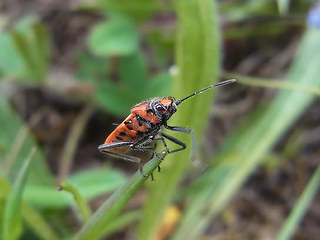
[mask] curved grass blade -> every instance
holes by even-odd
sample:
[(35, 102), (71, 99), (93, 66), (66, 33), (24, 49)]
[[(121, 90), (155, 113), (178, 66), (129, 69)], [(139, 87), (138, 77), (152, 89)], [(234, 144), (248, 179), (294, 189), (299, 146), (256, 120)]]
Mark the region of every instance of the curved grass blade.
[[(22, 216), (24, 221), (26, 222), (30, 229), (32, 229), (34, 233), (42, 239), (47, 240), (59, 240), (59, 238), (51, 228), (50, 226), (42, 217), (30, 204), (23, 200), (22, 205)], [(12, 190), (12, 188), (10, 182), (0, 174), (0, 190), (1, 188), (0, 195), (0, 225), (3, 226), (2, 219), (3, 214), (3, 210), (5, 210), (1, 208), (6, 204), (4, 204), (9, 195)], [(0, 233), (2, 236), (2, 229), (0, 229)]]
[(58, 188), (59, 191), (62, 190), (69, 192), (71, 194), (72, 194), (74, 201), (77, 207), (78, 212), (81, 217), (82, 222), (86, 222), (90, 218), (91, 212), (91, 210), (85, 199), (84, 199), (76, 188), (65, 181), (61, 183), (61, 184)]
[(314, 197), (320, 186), (320, 166), (318, 166), (317, 170), (316, 170), (307, 186), (302, 195), (296, 204), (280, 231), (275, 239), (278, 240), (286, 240), (291, 239), (294, 233), (306, 212), (309, 205)]
[(18, 239), (20, 235), (22, 230), (21, 221), (21, 201), (24, 188), (27, 176), (30, 163), (35, 152), (35, 147), (30, 152), (24, 163), (22, 167), (12, 188), (12, 191), (9, 196), (6, 204), (4, 216), (3, 235), (3, 239), (9, 240), (13, 240)]

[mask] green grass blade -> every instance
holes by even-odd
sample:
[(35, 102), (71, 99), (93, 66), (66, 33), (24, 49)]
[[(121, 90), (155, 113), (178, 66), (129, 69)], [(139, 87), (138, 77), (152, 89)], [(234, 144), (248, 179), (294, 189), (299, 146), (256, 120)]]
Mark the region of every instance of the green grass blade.
[(113, 220), (104, 230), (103, 236), (107, 236), (115, 232), (119, 231), (125, 227), (138, 221), (141, 217), (141, 211), (139, 210), (133, 210), (135, 211), (126, 212), (122, 214)]
[(4, 216), (3, 235), (3, 239), (10, 240), (18, 239), (20, 235), (22, 230), (21, 221), (21, 202), (23, 191), (25, 184), (28, 172), (29, 165), (33, 156), (35, 152), (35, 148), (30, 151), (30, 152), (24, 163), (23, 167), (21, 169), (13, 186), (12, 191), (7, 200)]
[[(138, 171), (132, 178), (112, 195), (92, 216), (85, 224), (82, 228), (74, 238), (74, 240), (87, 240), (96, 239), (102, 237), (109, 225), (110, 225), (132, 197), (140, 188), (147, 178), (143, 177)], [(162, 161), (155, 157), (146, 164), (143, 169), (144, 174), (148, 175), (154, 171), (161, 162)], [(167, 154), (163, 153), (162, 155), (163, 157)]]
[[(104, 194), (110, 193), (117, 189), (125, 183), (127, 179), (123, 174), (113, 169), (103, 168), (81, 171), (80, 171), (70, 176), (67, 181), (77, 188), (81, 195), (88, 201), (92, 199), (96, 198)], [(40, 208), (45, 209), (50, 209), (65, 208), (72, 205), (74, 203), (71, 195), (66, 192), (58, 192), (54, 186), (45, 186), (40, 184), (28, 184), (25, 190), (23, 198), (33, 205)]]
[(288, 11), (290, 3), (290, 0), (277, 0), (277, 2), (280, 14), (286, 14)]
[[(21, 120), (17, 113), (13, 110), (3, 95), (0, 95), (0, 133), (1, 131), (0, 145), (1, 149), (0, 154), (0, 171), (6, 176), (9, 181), (13, 181), (16, 177), (23, 164), (25, 157), (33, 147), (37, 146), (35, 139), (32, 136), (26, 126)], [(40, 183), (44, 185), (48, 185), (52, 186), (53, 178), (44, 160), (44, 156), (41, 151), (37, 151), (34, 156), (29, 171), (28, 182)], [(13, 144), (17, 144), (16, 146), (12, 146)]]
[[(176, 6), (178, 17), (178, 22), (176, 50), (178, 73), (176, 78), (173, 82), (173, 96), (177, 98), (181, 98), (193, 92), (211, 84), (217, 79), (220, 59), (220, 40), (218, 34), (218, 23), (216, 19), (216, 7), (214, 1), (208, 0), (176, 0)], [(149, 189), (148, 199), (143, 211), (143, 215), (138, 230), (138, 239), (141, 240), (151, 239), (157, 230), (157, 226), (167, 206), (170, 201), (176, 187), (184, 172), (191, 163), (190, 156), (190, 148), (188, 147), (187, 151), (182, 151), (168, 156), (163, 163), (163, 170), (161, 174), (157, 175), (157, 181)], [(191, 99), (180, 105), (178, 111), (167, 124), (187, 127), (191, 127), (195, 132), (197, 140), (201, 139), (208, 117), (212, 98), (214, 90)], [(185, 134), (171, 134), (185, 142), (190, 146), (190, 137)]]
[[(3, 226), (3, 222), (4, 220), (3, 218), (5, 209), (5, 205), (7, 198), (10, 193), (12, 189), (10, 182), (0, 173), (0, 226), (2, 226)], [(2, 236), (3, 235), (2, 230), (3, 232), (3, 228), (1, 227), (0, 230), (0, 236)]]
[(85, 199), (84, 199), (76, 188), (65, 181), (61, 183), (61, 184), (58, 188), (59, 191), (62, 190), (69, 192), (71, 194), (72, 194), (74, 201), (76, 204), (78, 212), (81, 217), (82, 221), (85, 222), (89, 219), (91, 214), (91, 210)]
[(320, 88), (310, 87), (312, 86), (307, 86), (303, 84), (299, 84), (287, 81), (275, 80), (259, 78), (251, 77), (235, 73), (224, 73), (223, 76), (227, 78), (233, 78), (237, 79), (237, 82), (247, 85), (259, 87), (270, 88), (274, 88), (291, 90), (295, 90), (300, 91), (320, 97)]
[(94, 107), (88, 103), (81, 111), (74, 121), (69, 133), (62, 153), (60, 162), (59, 167), (58, 177), (59, 181), (61, 181), (67, 178), (74, 160), (74, 155), (82, 134), (89, 119), (91, 115), (94, 110)]
[[(23, 201), (21, 210), (23, 219), (26, 222), (30, 229), (32, 229), (34, 233), (42, 239), (47, 240), (58, 240), (59, 238), (51, 228), (50, 226), (42, 217), (30, 204), (25, 201)], [(0, 195), (0, 226), (4, 226), (2, 221), (3, 219), (5, 203), (12, 190), (11, 184), (10, 183), (5, 177), (0, 174), (0, 190), (1, 188)], [(0, 236), (2, 236), (2, 228), (0, 228)]]
[(34, 233), (36, 235), (41, 239), (46, 240), (58, 240), (60, 239), (56, 234), (54, 230), (51, 227), (43, 218), (29, 203), (23, 201), (22, 206), (22, 212), (23, 220)]
[(313, 175), (305, 190), (287, 219), (276, 238), (276, 240), (286, 240), (291, 239), (294, 233), (306, 212), (311, 202), (319, 188), (320, 184), (320, 167), (319, 165), (316, 171)]
[[(294, 122), (304, 111), (314, 98), (313, 96), (301, 91), (295, 91), (283, 90), (277, 96), (267, 110), (256, 119), (255, 124), (250, 126), (245, 129), (240, 129), (238, 133), (226, 140), (220, 152), (218, 159), (215, 159), (216, 165), (209, 170), (204, 176), (199, 179), (199, 183), (208, 183), (194, 195), (194, 199), (190, 203), (185, 214), (173, 239), (178, 240), (198, 239), (202, 234), (213, 218), (217, 216), (226, 205), (267, 153), (277, 141), (290, 127)], [(318, 69), (320, 64), (320, 55), (313, 52), (320, 43), (320, 30), (309, 27), (306, 32), (287, 77), (288, 81), (299, 84), (303, 84), (310, 87), (319, 87), (320, 73)]]

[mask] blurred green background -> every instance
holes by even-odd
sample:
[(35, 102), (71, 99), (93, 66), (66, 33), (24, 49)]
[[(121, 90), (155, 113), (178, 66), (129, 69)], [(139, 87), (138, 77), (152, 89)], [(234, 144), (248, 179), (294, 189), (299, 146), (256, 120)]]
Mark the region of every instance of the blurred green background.
[[(80, 1), (2, 0), (0, 4), (0, 239), (137, 239), (141, 240), (248, 239), (319, 239), (320, 196), (317, 192), (320, 181), (320, 110), (319, 106), (320, 86), (320, 3), (315, 1), (265, 0), (222, 1), (202, 0), (102, 0)], [(130, 108), (140, 102), (157, 96), (182, 98), (208, 85), (230, 78), (237, 78), (236, 83), (206, 92), (183, 103), (167, 124), (174, 126), (190, 127), (195, 131), (197, 159), (190, 159), (190, 136), (183, 133), (170, 133), (188, 144), (185, 151), (168, 155), (161, 164), (162, 172), (154, 172), (155, 181), (144, 178), (138, 173), (136, 164), (106, 157), (96, 148), (130, 112)], [(144, 169), (151, 173), (161, 162), (153, 158)]]

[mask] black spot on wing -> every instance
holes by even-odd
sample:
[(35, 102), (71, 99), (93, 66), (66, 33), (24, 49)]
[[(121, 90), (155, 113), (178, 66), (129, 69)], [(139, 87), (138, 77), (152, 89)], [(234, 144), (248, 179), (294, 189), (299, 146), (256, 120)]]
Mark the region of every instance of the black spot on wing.
[(121, 137), (117, 136), (116, 135), (116, 139), (122, 141), (123, 139)]
[(129, 121), (125, 121), (124, 123), (126, 127), (130, 130), (134, 130), (133, 129), (130, 125), (132, 124), (132, 120), (127, 120)]
[(119, 136), (126, 136), (126, 132), (121, 132), (120, 131)]
[(126, 126), (129, 130), (133, 130), (133, 128), (131, 126), (127, 125)]

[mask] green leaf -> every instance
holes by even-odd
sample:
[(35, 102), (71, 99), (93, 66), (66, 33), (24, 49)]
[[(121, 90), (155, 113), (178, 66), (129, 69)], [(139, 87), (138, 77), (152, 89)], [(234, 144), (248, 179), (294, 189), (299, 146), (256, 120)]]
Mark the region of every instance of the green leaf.
[(96, 91), (97, 91), (95, 95), (96, 100), (100, 106), (101, 106), (112, 113), (120, 116), (124, 116), (130, 113), (130, 110), (134, 104), (138, 103), (142, 100), (140, 95), (136, 94), (132, 94), (132, 90), (129, 89), (125, 87), (115, 85), (112, 82), (106, 81), (99, 85)]
[(89, 36), (89, 46), (92, 52), (98, 56), (110, 56), (117, 55), (124, 56), (132, 54), (138, 50), (139, 37), (132, 22), (128, 18), (123, 15), (112, 15), (110, 19), (106, 21), (100, 23), (95, 26), (92, 30)]
[(174, 30), (167, 32), (169, 31), (162, 31), (159, 29), (151, 29), (148, 35), (147, 34), (148, 39), (148, 43), (152, 46), (153, 50), (155, 53), (153, 57), (154, 57), (154, 61), (162, 65), (167, 66), (168, 59), (169, 59), (171, 55), (174, 50), (174, 46), (175, 34)]
[(161, 72), (153, 77), (148, 83), (148, 85), (146, 85), (144, 90), (146, 94), (146, 99), (157, 96), (159, 97), (164, 96), (162, 97), (168, 96), (169, 92), (170, 87), (171, 89), (172, 80), (172, 76), (167, 72)]
[(26, 81), (34, 83), (43, 80), (46, 74), (48, 68), (49, 52), (49, 39), (47, 30), (39, 21), (36, 17), (29, 17), (24, 18), (17, 23), (14, 28), (7, 32), (0, 33), (0, 42), (1, 46), (0, 53), (0, 69), (5, 74), (16, 78), (20, 78)]
[[(96, 170), (91, 170), (79, 172), (71, 175), (67, 181), (69, 182), (77, 188), (79, 192), (85, 199), (89, 200), (111, 191), (115, 190), (115, 189), (125, 182), (125, 177), (117, 171), (109, 169), (94, 169)], [(44, 208), (62, 208), (67, 206), (71, 206), (73, 202), (72, 196), (66, 192), (59, 192), (55, 187), (51, 186), (46, 186), (38, 184), (29, 184), (25, 190), (24, 199), (36, 206)]]
[(38, 207), (51, 209), (67, 207), (67, 206), (71, 206), (73, 202), (72, 200), (72, 196), (69, 194), (65, 192), (58, 192), (55, 186), (46, 186), (38, 184), (39, 185), (32, 184), (28, 184), (27, 188), (26, 186), (24, 197), (23, 195), (24, 200), (25, 200), (33, 205)]
[(136, 53), (128, 56), (124, 56), (120, 61), (121, 61), (120, 66), (120, 78), (132, 91), (136, 91), (140, 93), (146, 92), (142, 86), (144, 86), (149, 83), (148, 82), (148, 73), (147, 64), (144, 57), (140, 52), (136, 52)]
[(94, 56), (91, 54), (85, 52), (81, 52), (83, 53), (80, 53), (77, 59), (77, 68), (75, 74), (75, 75), (78, 79), (90, 82), (94, 81), (97, 82), (101, 81), (102, 79), (106, 79), (107, 75), (109, 71), (109, 59), (105, 57), (100, 57)]
[[(32, 136), (31, 136), (27, 126), (25, 125), (2, 96), (0, 96), (0, 130), (1, 134), (0, 143), (0, 162), (1, 166), (0, 171), (4, 173), (9, 180), (15, 179), (20, 169), (23, 164), (25, 157), (32, 148), (37, 146), (35, 141)], [(46, 185), (51, 185), (53, 181), (52, 176), (47, 167), (45, 163), (43, 154), (39, 151), (37, 151), (31, 164), (29, 173), (28, 182), (35, 182), (39, 183)]]
[(13, 42), (9, 34), (5, 33), (0, 33), (0, 68), (3, 73), (3, 74), (11, 76), (19, 77), (23, 77), (27, 75), (27, 71), (25, 67), (24, 62), (17, 51)]
[(18, 239), (21, 234), (22, 230), (21, 217), (21, 204), (22, 196), (27, 176), (30, 163), (35, 152), (35, 149), (32, 149), (26, 159), (13, 186), (12, 191), (9, 196), (6, 203), (5, 209), (3, 231), (3, 239), (10, 240)]
[(97, 196), (102, 193), (110, 192), (117, 188), (125, 182), (126, 178), (122, 173), (113, 169), (105, 168), (101, 168), (99, 169), (95, 169), (83, 171), (76, 173), (72, 175), (68, 178), (68, 182), (74, 185), (79, 191), (81, 195), (85, 196), (85, 198), (93, 198)]

